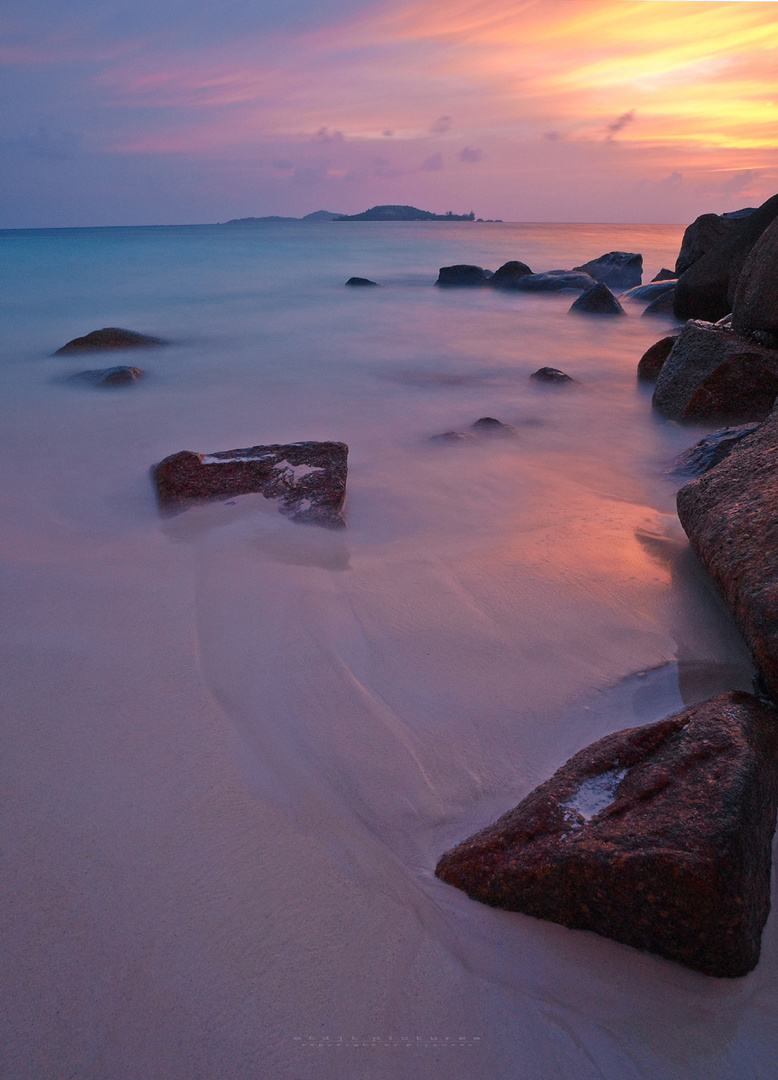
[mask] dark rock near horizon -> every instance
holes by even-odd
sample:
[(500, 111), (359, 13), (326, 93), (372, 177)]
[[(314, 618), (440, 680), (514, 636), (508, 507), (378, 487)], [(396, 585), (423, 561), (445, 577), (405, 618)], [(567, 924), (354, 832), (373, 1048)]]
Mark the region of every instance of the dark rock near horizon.
[(664, 471), (664, 475), (671, 477), (693, 477), (700, 476), (724, 460), (746, 435), (752, 434), (760, 425), (755, 422), (720, 429), (704, 437), (674, 458)]
[(774, 411), (766, 421), (739, 442), (722, 462), (678, 491), (677, 504), (679, 518), (694, 551), (716, 586), (733, 616), (748, 646), (757, 669), (761, 688), (774, 701), (778, 701), (778, 514), (778, 411)]
[(638, 363), (637, 372), (638, 379), (643, 382), (651, 382), (656, 381), (664, 363), (677, 340), (678, 335), (669, 335), (654, 343), (643, 355)]
[(441, 215), (419, 209), (415, 207), (403, 205), (377, 205), (357, 215), (340, 215), (334, 219), (340, 221), (475, 221), (475, 216), (473, 212), (463, 215), (456, 215), (451, 212)]
[(56, 351), (54, 356), (72, 353), (129, 348), (144, 348), (168, 344), (164, 340), (121, 328), (111, 327), (106, 327), (70, 341)]
[(758, 341), (771, 347), (778, 336), (778, 217), (764, 231), (755, 243), (743, 265), (734, 298), (732, 312), (732, 328), (743, 334), (756, 337)]
[(377, 282), (361, 277), (351, 277), (344, 283), (348, 286), (354, 286), (358, 287), (369, 286), (377, 286)]
[(134, 384), (146, 374), (142, 369), (132, 366), (118, 366), (99, 370), (86, 370), (69, 376), (69, 381), (88, 383), (97, 387), (108, 388)]
[(732, 310), (740, 272), (753, 246), (767, 227), (778, 215), (778, 195), (774, 195), (755, 210), (741, 217), (733, 217), (728, 234), (710, 250), (697, 259), (679, 276), (675, 294), (674, 315), (680, 319), (700, 319), (715, 322), (729, 314)]
[(522, 276), (516, 281), (515, 288), (520, 291), (535, 292), (552, 292), (568, 290), (584, 292), (595, 285), (596, 281), (587, 273), (578, 271), (560, 270), (547, 271), (549, 272), (531, 274)]
[(543, 383), (550, 384), (555, 384), (572, 383), (574, 380), (568, 375), (559, 369), (546, 366), (539, 369), (530, 375), (530, 379)]
[(675, 290), (676, 286), (672, 283), (671, 287), (656, 297), (643, 311), (642, 317), (660, 316), (665, 317), (674, 318)]
[(758, 964), (762, 931), (770, 909), (771, 844), (778, 802), (778, 716), (773, 708), (744, 692), (728, 692), (657, 723), (616, 732), (587, 746), (496, 822), (446, 852), (436, 865), (436, 875), (477, 901), (601, 935), (716, 977), (742, 977)]
[(495, 288), (507, 290), (511, 290), (517, 288), (517, 282), (522, 278), (533, 273), (528, 265), (518, 260), (514, 260), (504, 263), (489, 279), (489, 286)]
[(693, 320), (686, 323), (660, 371), (652, 400), (653, 408), (667, 419), (685, 422), (709, 422), (736, 423), (763, 420), (770, 412), (778, 391), (778, 352), (765, 349), (746, 339), (724, 326)]
[(338, 442), (302, 442), (284, 445), (275, 444), (213, 453), (208, 455), (184, 451), (169, 456), (152, 469), (160, 510), (169, 513), (180, 511), (197, 502), (229, 499), (242, 494), (258, 493), (269, 499), (278, 499), (280, 512), (295, 521), (337, 528), (346, 526), (341, 514), (346, 494), (348, 446)]
[(340, 219), (343, 215), (325, 210), (320, 210), (305, 215), (301, 218), (295, 217), (272, 215), (257, 217), (248, 217), (237, 219), (232, 219), (219, 224), (229, 226), (240, 226), (261, 223), (289, 222), (302, 221), (315, 221), (327, 222)]
[(620, 291), (639, 285), (642, 280), (642, 271), (643, 263), (642, 254), (614, 251), (605, 254), (580, 266), (573, 269), (587, 273), (598, 282), (603, 283), (613, 290)]
[(663, 267), (652, 280), (651, 283), (655, 283), (667, 280), (676, 280), (678, 275), (674, 270)]
[(576, 299), (570, 307), (569, 312), (587, 315), (604, 316), (622, 316), (626, 314), (622, 306), (605, 283), (599, 282)]
[(439, 271), (439, 276), (434, 285), (445, 287), (474, 287), (481, 286), (488, 280), (482, 267), (466, 264), (456, 264), (451, 266), (441, 267)]

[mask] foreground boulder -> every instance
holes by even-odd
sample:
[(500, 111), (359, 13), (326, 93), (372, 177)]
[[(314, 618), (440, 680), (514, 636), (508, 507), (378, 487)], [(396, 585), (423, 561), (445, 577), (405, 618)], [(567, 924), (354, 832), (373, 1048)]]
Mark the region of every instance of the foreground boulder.
[(583, 292), (593, 287), (596, 283), (595, 279), (585, 272), (579, 271), (554, 270), (543, 273), (524, 275), (516, 283), (515, 288), (520, 291), (535, 292), (550, 292), (566, 290), (572, 290)]
[(569, 312), (590, 315), (596, 315), (617, 316), (626, 314), (622, 306), (605, 283), (598, 283), (582, 294), (570, 307)]
[(440, 267), (439, 276), (435, 284), (444, 287), (475, 287), (483, 285), (487, 280), (487, 275), (482, 267), (466, 264), (457, 264), (452, 266)]
[(517, 260), (506, 262), (489, 278), (488, 283), (489, 287), (508, 290), (517, 288), (517, 282), (522, 278), (533, 273), (527, 264)]
[(681, 319), (701, 319), (714, 322), (724, 317), (733, 310), (734, 298), (741, 270), (755, 242), (778, 215), (778, 194), (755, 210), (733, 221), (727, 235), (680, 274), (675, 293), (674, 314)]
[(684, 327), (662, 367), (658, 377), (652, 401), (654, 408), (667, 419), (686, 422), (729, 422), (733, 423), (763, 420), (770, 412), (778, 391), (778, 352), (763, 348), (733, 332), (730, 328), (700, 321), (690, 321)]
[(748, 694), (730, 691), (658, 723), (611, 734), (585, 748), (499, 820), (442, 855), (435, 875), (481, 902), (596, 933), (667, 958), (708, 975), (738, 978), (753, 969), (759, 960), (761, 933), (770, 908), (771, 843), (778, 803), (778, 717), (775, 710)]
[(745, 262), (739, 277), (732, 308), (732, 327), (739, 332), (753, 337), (765, 344), (778, 345), (778, 218), (765, 229), (754, 245)]
[(763, 690), (778, 703), (778, 487), (778, 412), (774, 412), (762, 425), (741, 440), (720, 464), (679, 490), (677, 500), (679, 518), (700, 561), (711, 577), (733, 615), (753, 657)]
[(117, 366), (112, 368), (82, 371), (71, 376), (69, 381), (87, 383), (100, 388), (108, 388), (132, 385), (147, 374), (141, 369), (133, 366)]
[(245, 494), (258, 493), (269, 499), (278, 499), (280, 512), (295, 521), (339, 528), (346, 526), (341, 514), (346, 492), (348, 446), (337, 442), (302, 442), (294, 444), (257, 446), (206, 455), (185, 451), (169, 456), (151, 470), (162, 512), (177, 512), (196, 502), (226, 499)]
[(668, 335), (655, 343), (642, 355), (637, 368), (637, 376), (640, 381), (651, 382), (656, 381), (661, 370), (677, 339), (678, 335)]
[(752, 214), (757, 209), (752, 207), (721, 214), (707, 213), (699, 216), (686, 229), (683, 236), (680, 250), (676, 261), (674, 275), (678, 277), (697, 261), (716, 247), (723, 241), (730, 238), (737, 230), (741, 221)]
[(622, 291), (640, 285), (642, 279), (643, 263), (642, 254), (612, 251), (573, 269), (587, 273), (596, 280), (617, 291)]
[(675, 457), (665, 471), (665, 475), (675, 477), (691, 477), (701, 475), (721, 462), (738, 445), (740, 441), (759, 427), (759, 423), (749, 423), (720, 429), (703, 438)]
[(167, 343), (161, 339), (120, 328), (109, 327), (91, 332), (85, 336), (73, 339), (56, 351), (53, 355), (104, 350), (161, 346)]

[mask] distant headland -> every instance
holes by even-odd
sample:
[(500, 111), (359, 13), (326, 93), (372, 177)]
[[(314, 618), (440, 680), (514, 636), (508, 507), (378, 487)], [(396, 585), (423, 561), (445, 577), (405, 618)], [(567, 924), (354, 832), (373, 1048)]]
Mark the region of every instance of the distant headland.
[(231, 226), (250, 225), (256, 223), (301, 221), (376, 221), (380, 222), (395, 221), (399, 222), (418, 221), (476, 221), (474, 212), (459, 215), (449, 211), (444, 214), (437, 214), (411, 206), (403, 205), (377, 205), (357, 215), (347, 215), (321, 210), (308, 214), (301, 218), (280, 216), (249, 217), (230, 220), (221, 224)]

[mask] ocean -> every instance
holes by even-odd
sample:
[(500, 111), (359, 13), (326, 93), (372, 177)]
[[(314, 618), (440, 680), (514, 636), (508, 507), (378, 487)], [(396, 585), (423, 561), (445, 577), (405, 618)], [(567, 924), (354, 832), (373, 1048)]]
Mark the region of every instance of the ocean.
[[(608, 732), (657, 720), (721, 690), (751, 688), (748, 652), (679, 528), (667, 463), (710, 428), (684, 428), (656, 418), (634, 372), (641, 354), (674, 324), (627, 302), (628, 317), (609, 321), (568, 314), (574, 296), (434, 288), (440, 265), (524, 260), (536, 271), (571, 267), (615, 249), (643, 253), (645, 282), (676, 260), (682, 226), (473, 223), (289, 223), (257, 225), (7, 231), (0, 233), (2, 469), (3, 753), (4, 1077), (290, 1080), (742, 1080), (773, 1075), (778, 949), (774, 917), (766, 925), (761, 965), (744, 980), (716, 981), (599, 937), (478, 905), (433, 877), (441, 852), (508, 810), (580, 748)], [(348, 442), (347, 529), (337, 532), (292, 523), (258, 495), (159, 517), (148, 471), (165, 456), (306, 440)], [(66, 341), (104, 326), (121, 326), (168, 340), (165, 348), (67, 357), (51, 355)], [(101, 391), (68, 376), (120, 363), (138, 364), (148, 375), (133, 386)], [(433, 440), (487, 415), (513, 427), (507, 437)], [(547, 387), (529, 379), (542, 365), (563, 369), (575, 382)], [(378, 281), (380, 288), (345, 288), (352, 274)]]

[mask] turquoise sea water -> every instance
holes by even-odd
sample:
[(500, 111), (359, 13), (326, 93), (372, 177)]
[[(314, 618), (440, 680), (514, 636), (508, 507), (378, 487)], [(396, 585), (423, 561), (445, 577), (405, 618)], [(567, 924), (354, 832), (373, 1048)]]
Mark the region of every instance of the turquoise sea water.
[[(748, 657), (721, 604), (690, 553), (674, 512), (674, 485), (661, 474), (670, 457), (704, 433), (657, 421), (634, 373), (639, 356), (673, 324), (641, 317), (641, 304), (611, 322), (568, 314), (573, 296), (434, 289), (439, 266), (466, 261), (490, 268), (520, 258), (537, 271), (572, 267), (613, 249), (643, 252), (646, 279), (674, 264), (683, 229), (676, 226), (290, 223), (266, 225), (0, 232), (3, 612), (7, 890), (6, 1040), (11, 1077), (450, 1078), (751, 1078), (770, 1076), (778, 946), (772, 919), (757, 972), (726, 985), (592, 936), (479, 907), (432, 876), (439, 853), (510, 807), (583, 745), (612, 730), (657, 719), (724, 688), (750, 686)], [(346, 531), (336, 534), (291, 524), (257, 496), (159, 519), (148, 470), (168, 453), (329, 438), (350, 444)], [(65, 341), (103, 326), (121, 326), (167, 339), (163, 349), (68, 358), (51, 356)], [(133, 386), (106, 392), (67, 380), (73, 372), (118, 363), (140, 364), (148, 377)], [(513, 437), (442, 445), (429, 438), (485, 416), (514, 426)], [(542, 388), (528, 378), (541, 365), (565, 369), (574, 385)], [(352, 274), (379, 281), (378, 289), (345, 289)]]

